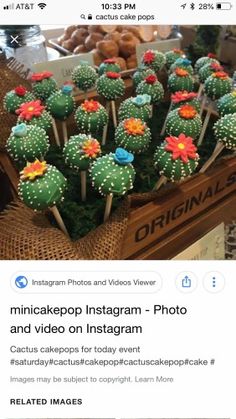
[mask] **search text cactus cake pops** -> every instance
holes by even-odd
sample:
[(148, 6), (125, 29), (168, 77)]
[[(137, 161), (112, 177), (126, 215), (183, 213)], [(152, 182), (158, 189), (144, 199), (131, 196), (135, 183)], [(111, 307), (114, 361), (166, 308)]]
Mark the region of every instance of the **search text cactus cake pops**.
[(18, 123), (22, 123), (23, 122), (30, 125), (35, 125), (39, 127), (44, 129), (46, 132), (51, 128), (52, 124), (52, 118), (50, 114), (45, 110), (45, 106), (42, 106), (40, 100), (29, 102), (28, 102), (21, 105), (20, 108), (16, 110), (16, 114), (18, 115)]
[(100, 64), (98, 71), (99, 76), (100, 76), (105, 73), (111, 71), (111, 72), (115, 72), (119, 73), (121, 70), (120, 66), (119, 65), (116, 60), (116, 58), (109, 58), (105, 60)]
[(108, 122), (108, 116), (106, 110), (98, 101), (92, 100), (85, 100), (77, 109), (75, 115), (75, 120), (78, 128), (80, 132), (89, 133), (97, 133), (101, 131)]
[(193, 139), (189, 137), (182, 133), (178, 137), (172, 136), (165, 138), (165, 140), (157, 149), (154, 155), (154, 165), (161, 175), (162, 175), (154, 189), (156, 190), (167, 180), (174, 182), (179, 181), (191, 175), (195, 170), (198, 164), (199, 157), (196, 146), (193, 143)]
[(171, 110), (172, 110), (176, 109), (183, 105), (190, 105), (194, 107), (197, 111), (198, 113), (200, 110), (200, 106), (201, 108), (200, 102), (197, 98), (197, 93), (193, 92), (182, 91), (178, 91), (172, 94), (171, 95), (171, 105), (172, 103)]
[(133, 188), (133, 184), (135, 176), (135, 171), (131, 163), (134, 158), (132, 154), (121, 148), (117, 148), (115, 153), (110, 153), (99, 158), (92, 163), (90, 171), (92, 182), (93, 187), (98, 190), (100, 194), (107, 197), (104, 218), (104, 222), (108, 219), (111, 210), (113, 195), (120, 196), (124, 195), (127, 191)]
[(168, 81), (168, 86), (169, 90), (173, 93), (184, 90), (189, 92), (193, 91), (194, 84), (192, 76), (188, 73), (188, 71), (182, 68), (176, 68), (173, 73), (169, 76)]
[(205, 83), (206, 79), (212, 74), (215, 72), (219, 71), (223, 71), (223, 67), (217, 63), (211, 62), (213, 63), (208, 63), (201, 67), (198, 73), (199, 79), (199, 80), (201, 83)]
[(48, 137), (44, 129), (32, 125), (32, 126), (22, 123), (12, 128), (12, 132), (7, 141), (6, 148), (8, 152), (13, 160), (20, 163), (24, 166), (28, 162), (33, 162), (36, 158), (40, 159), (44, 157), (48, 150), (49, 146)]
[(165, 55), (163, 53), (156, 50), (152, 50), (150, 49), (145, 52), (142, 57), (142, 63), (146, 66), (150, 67), (152, 69), (156, 72), (157, 72), (165, 65), (166, 61)]
[(151, 130), (147, 127), (146, 123), (139, 119), (131, 117), (131, 118), (121, 121), (117, 128), (115, 132), (115, 141), (118, 146), (122, 147), (128, 151), (133, 153), (138, 154), (144, 151), (149, 147), (151, 140)]
[(94, 88), (98, 77), (96, 70), (90, 65), (86, 62), (81, 62), (81, 64), (74, 68), (73, 72), (72, 73), (72, 80), (77, 87), (81, 90), (85, 92), (89, 89)]
[(220, 114), (220, 116), (224, 116), (227, 114), (229, 114), (236, 113), (236, 91), (231, 92), (233, 93), (229, 93), (223, 96), (218, 100), (217, 107)]
[(124, 95), (125, 89), (125, 84), (119, 73), (115, 72), (107, 72), (101, 76), (97, 81), (97, 90), (99, 95), (103, 96), (106, 100), (111, 101), (113, 101), (119, 98)]
[(182, 105), (182, 106), (170, 112), (167, 119), (166, 128), (166, 132), (170, 135), (177, 136), (183, 133), (187, 136), (194, 138), (192, 139), (197, 139), (201, 132), (202, 122), (200, 117), (196, 110), (193, 106), (189, 105)]
[(210, 53), (206, 56), (200, 57), (196, 62), (194, 68), (197, 74), (199, 72), (200, 68), (202, 68), (205, 64), (214, 63), (220, 65), (219, 60), (218, 62), (216, 54), (212, 53)]
[(4, 107), (9, 113), (15, 114), (16, 111), (20, 106), (23, 103), (35, 100), (35, 99), (34, 95), (30, 92), (29, 93), (25, 87), (20, 85), (21, 86), (18, 86), (14, 89), (8, 92), (5, 96), (3, 101)]
[(166, 52), (165, 54), (166, 60), (166, 66), (168, 70), (170, 68), (172, 64), (174, 64), (177, 59), (180, 58), (184, 58), (185, 55), (183, 51), (180, 49), (178, 49), (176, 48)]
[(228, 74), (222, 71), (217, 71), (207, 78), (205, 82), (205, 92), (207, 96), (214, 100), (218, 99), (226, 94), (231, 92), (232, 90), (232, 80), (228, 75)]
[(53, 73), (52, 73), (48, 71), (44, 71), (40, 73), (34, 73), (31, 77), (33, 94), (34, 94), (36, 98), (42, 100), (40, 101), (45, 101), (50, 95), (58, 89), (56, 80), (53, 77)]
[(73, 112), (75, 107), (75, 101), (73, 97), (72, 96), (73, 87), (69, 84), (65, 84), (61, 89), (55, 92), (47, 99), (46, 104), (48, 110), (54, 118), (61, 121), (65, 121)]
[(151, 104), (156, 104), (160, 102), (164, 97), (164, 90), (162, 84), (160, 83), (155, 75), (150, 75), (145, 78), (137, 87), (136, 91), (138, 95), (148, 94), (151, 98)]
[(172, 65), (170, 68), (170, 72), (172, 72), (177, 68), (181, 68), (187, 71), (191, 75), (193, 75), (194, 71), (192, 65), (191, 66), (191, 61), (186, 58), (178, 58)]
[(145, 122), (148, 122), (151, 117), (151, 112), (152, 112), (150, 103), (152, 98), (148, 95), (144, 94), (143, 95), (139, 95), (135, 97), (131, 97), (122, 102), (119, 109), (118, 116), (119, 121), (132, 117), (134, 118), (138, 118)]
[(134, 87), (137, 88), (138, 84), (144, 80), (147, 76), (151, 75), (155, 75), (155, 71), (148, 67), (143, 65), (141, 65), (133, 75), (132, 80), (133, 78)]

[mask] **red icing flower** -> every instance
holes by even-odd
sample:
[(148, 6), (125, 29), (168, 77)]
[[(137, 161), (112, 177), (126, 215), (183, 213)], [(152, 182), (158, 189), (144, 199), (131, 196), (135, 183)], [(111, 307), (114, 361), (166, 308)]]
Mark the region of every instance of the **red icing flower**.
[(41, 105), (41, 101), (39, 100), (35, 101), (27, 102), (21, 105), (19, 109), (16, 110), (16, 114), (19, 115), (20, 118), (25, 120), (28, 121), (32, 119), (34, 117), (40, 117), (45, 108), (45, 107)]
[(166, 143), (165, 150), (171, 152), (172, 152), (172, 159), (174, 160), (181, 159), (184, 163), (188, 163), (189, 159), (194, 159), (198, 158), (197, 149), (195, 145), (193, 143), (193, 138), (185, 136), (185, 134), (181, 133), (178, 137), (172, 136), (166, 138), (165, 140), (167, 144)]
[(177, 67), (175, 70), (175, 74), (178, 76), (183, 77), (189, 76), (189, 74), (187, 70)]
[(175, 48), (174, 47), (173, 51), (175, 54), (184, 55), (184, 53), (181, 49)]
[(21, 97), (25, 96), (25, 95), (27, 91), (25, 87), (21, 85), (17, 86), (14, 90), (15, 94), (19, 95), (17, 96), (23, 96)]
[(145, 64), (149, 64), (153, 62), (155, 58), (155, 53), (151, 50), (149, 50), (145, 52), (143, 56), (143, 61)]
[(115, 64), (116, 63), (116, 59), (114, 58), (107, 58), (109, 59), (105, 59), (104, 62), (106, 64)]
[(228, 74), (226, 72), (222, 71), (218, 71), (214, 73), (213, 72), (212, 77), (221, 79), (222, 80), (226, 80), (228, 78)]
[(145, 80), (147, 84), (153, 84), (157, 81), (158, 81), (157, 77), (154, 75), (150, 75), (146, 77)]
[(182, 105), (178, 110), (178, 115), (185, 119), (192, 119), (197, 115), (197, 111), (196, 110), (193, 106), (189, 105)]
[(31, 76), (31, 80), (37, 82), (37, 81), (41, 81), (45, 79), (49, 78), (53, 76), (53, 73), (52, 73), (48, 71), (44, 71), (40, 73), (35, 73)]
[(223, 67), (217, 63), (213, 62), (210, 64), (210, 68), (212, 68), (215, 72), (222, 71), (223, 71)]
[(106, 72), (106, 76), (111, 79), (117, 79), (121, 77), (121, 75), (119, 73), (115, 72)]
[(100, 144), (96, 139), (89, 139), (83, 143), (82, 149), (83, 155), (84, 153), (86, 157), (91, 158), (95, 158), (101, 153), (101, 149)]
[(217, 57), (217, 55), (213, 53), (208, 53), (207, 57), (209, 58), (216, 59)]
[(85, 100), (83, 104), (82, 103), (81, 108), (85, 111), (90, 113), (91, 112), (97, 112), (99, 110), (100, 106), (99, 102), (92, 100)]
[(177, 103), (191, 100), (197, 97), (197, 93), (185, 91), (177, 91), (171, 95), (171, 100), (173, 103)]

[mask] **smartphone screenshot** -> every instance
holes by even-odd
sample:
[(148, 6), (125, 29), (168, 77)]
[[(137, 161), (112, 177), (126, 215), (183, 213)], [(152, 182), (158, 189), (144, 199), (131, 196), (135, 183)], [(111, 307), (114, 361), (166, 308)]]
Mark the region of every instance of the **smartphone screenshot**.
[(10, 419), (236, 419), (235, 394), (235, 352), (236, 183), (236, 1), (230, 1), (128, 1), (72, 0), (23, 3), (0, 0), (0, 222), (1, 368), (1, 418)]

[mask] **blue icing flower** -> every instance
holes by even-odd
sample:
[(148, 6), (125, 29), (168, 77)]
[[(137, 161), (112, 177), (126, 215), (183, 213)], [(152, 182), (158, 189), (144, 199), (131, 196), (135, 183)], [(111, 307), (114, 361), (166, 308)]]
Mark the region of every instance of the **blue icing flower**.
[(150, 104), (151, 100), (151, 96), (147, 94), (142, 94), (144, 95), (139, 95), (132, 99), (132, 102), (136, 105), (141, 107), (142, 106), (147, 105), (145, 104)]
[(178, 65), (178, 64), (180, 65), (187, 66), (191, 65), (191, 61), (186, 58), (178, 58), (175, 63)]
[(20, 123), (22, 124), (18, 124), (18, 125), (13, 127), (12, 130), (13, 135), (17, 136), (18, 137), (24, 137), (27, 133), (27, 125), (24, 123)]
[(125, 149), (118, 147), (115, 152), (114, 157), (115, 162), (121, 165), (126, 165), (130, 163), (134, 160), (134, 158), (133, 154), (126, 151)]
[(63, 85), (61, 90), (62, 92), (63, 93), (67, 95), (70, 95), (73, 89), (73, 86), (69, 84), (65, 84), (67, 85)]

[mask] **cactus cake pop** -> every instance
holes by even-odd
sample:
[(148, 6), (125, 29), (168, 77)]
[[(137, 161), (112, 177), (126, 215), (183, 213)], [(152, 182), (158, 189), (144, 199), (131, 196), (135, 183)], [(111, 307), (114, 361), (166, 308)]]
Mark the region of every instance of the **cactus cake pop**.
[(122, 78), (121, 77), (120, 73), (114, 72), (108, 72), (99, 77), (99, 78), (97, 82), (97, 88), (98, 94), (102, 96), (108, 101), (109, 101), (106, 106), (108, 115), (110, 111), (110, 104), (112, 111), (113, 123), (116, 128), (117, 124), (117, 118), (116, 113), (115, 100), (123, 96), (125, 92), (125, 84)]
[(151, 112), (152, 112), (150, 103), (152, 98), (148, 95), (144, 94), (143, 95), (139, 95), (135, 97), (131, 97), (122, 102), (119, 109), (118, 116), (119, 121), (126, 119), (131, 117), (138, 118), (145, 122), (148, 122), (151, 117)]
[(80, 134), (71, 137), (65, 146), (63, 152), (65, 159), (66, 164), (71, 168), (76, 171), (80, 171), (81, 177), (81, 197), (82, 201), (86, 201), (86, 172), (89, 168), (91, 164), (101, 153), (101, 148), (99, 142), (95, 139), (93, 139), (84, 134)]
[(179, 58), (171, 65), (170, 70), (171, 74), (176, 68), (180, 68), (186, 70), (191, 75), (193, 75), (194, 71), (192, 65), (191, 66), (191, 61), (186, 58)]
[(135, 89), (137, 88), (138, 84), (144, 80), (147, 76), (151, 75), (155, 75), (155, 71), (150, 68), (143, 65), (141, 65), (133, 75), (133, 77), (132, 77)]
[(166, 128), (166, 132), (170, 135), (177, 136), (183, 133), (187, 136), (191, 137), (196, 140), (200, 134), (202, 125), (202, 121), (199, 115), (194, 107), (190, 105), (183, 105), (178, 108), (170, 112), (167, 119)]
[(165, 54), (166, 60), (166, 66), (168, 70), (170, 68), (172, 64), (174, 64), (177, 59), (180, 58), (184, 58), (185, 55), (183, 51), (180, 49), (178, 49), (176, 48), (166, 52)]
[(121, 72), (121, 68), (117, 62), (116, 58), (109, 58), (105, 60), (100, 64), (98, 71), (99, 76), (100, 76), (107, 72), (115, 72), (117, 73)]
[(226, 115), (229, 114), (236, 113), (236, 90), (231, 93), (229, 93), (221, 97), (218, 101), (217, 106), (219, 113), (221, 117)]
[(8, 92), (5, 96), (3, 100), (4, 108), (10, 113), (15, 114), (16, 111), (20, 106), (23, 103), (35, 100), (35, 99), (34, 95), (30, 92), (29, 93), (25, 87), (20, 85), (21, 86), (18, 86), (14, 89)]
[(156, 50), (150, 50), (152, 49), (145, 51), (142, 57), (142, 62), (145, 66), (149, 67), (155, 71), (156, 73), (165, 65), (166, 61), (165, 55), (163, 53)]
[(6, 144), (6, 148), (9, 154), (13, 160), (19, 163), (24, 166), (27, 162), (31, 162), (36, 159), (42, 159), (48, 151), (49, 146), (48, 137), (46, 133), (43, 129), (33, 125), (28, 125), (21, 123), (12, 128), (12, 132), (8, 139)]
[(162, 84), (160, 83), (155, 75), (149, 75), (151, 76), (147, 76), (141, 83), (140, 82), (135, 92), (139, 95), (148, 94), (151, 98), (151, 104), (156, 104), (160, 102), (164, 97), (164, 90)]
[(92, 134), (99, 133), (107, 125), (108, 121), (108, 116), (106, 110), (98, 101), (92, 100), (85, 100), (77, 109), (75, 115), (75, 120), (78, 128), (80, 132), (87, 133), (87, 134), (92, 133)]
[(42, 101), (46, 101), (47, 98), (54, 92), (58, 89), (56, 80), (52, 77), (53, 75), (54, 74), (48, 71), (44, 71), (40, 73), (34, 73), (31, 77), (32, 85), (32, 89), (33, 93), (37, 99), (39, 99)]
[(223, 71), (223, 67), (217, 63), (211, 62), (206, 64), (200, 68), (198, 74), (199, 80), (201, 83), (205, 83), (206, 79), (213, 73), (219, 71)]
[(30, 125), (35, 125), (39, 127), (44, 129), (46, 132), (51, 128), (52, 124), (52, 118), (50, 114), (45, 110), (45, 106), (42, 106), (40, 100), (29, 102), (28, 102), (21, 105), (19, 109), (16, 110), (16, 114), (18, 115), (18, 123), (22, 123), (23, 122)]
[(214, 53), (210, 53), (206, 56), (200, 57), (196, 62), (194, 68), (196, 73), (198, 73), (201, 67), (202, 67), (206, 64), (212, 63), (216, 63), (216, 64), (220, 65), (219, 61), (216, 59), (217, 57)]
[(218, 99), (226, 94), (231, 92), (232, 90), (232, 81), (228, 74), (222, 71), (217, 71), (207, 78), (205, 82), (205, 92), (207, 96), (214, 100)]
[(189, 92), (193, 91), (193, 89), (194, 85), (192, 76), (189, 74), (187, 70), (180, 68), (176, 68), (173, 73), (169, 76), (168, 81), (168, 87), (171, 92), (174, 93), (178, 91), (182, 91), (184, 90)]
[(113, 195), (120, 196), (124, 195), (127, 191), (133, 188), (133, 184), (135, 176), (135, 171), (131, 163), (134, 158), (132, 154), (121, 148), (117, 148), (115, 153), (110, 153), (100, 157), (92, 163), (90, 171), (92, 182), (93, 187), (99, 191), (102, 196), (107, 196), (105, 212), (104, 217), (105, 222), (108, 218), (111, 210)]
[(191, 175), (195, 170), (198, 164), (199, 157), (196, 146), (193, 143), (193, 138), (186, 136), (182, 132), (178, 137), (172, 136), (165, 138), (165, 140), (157, 149), (154, 155), (154, 165), (161, 175), (161, 177), (153, 189), (158, 190), (162, 184), (169, 180), (173, 182), (181, 180)]
[(77, 87), (81, 90), (85, 92), (87, 92), (87, 90), (95, 87), (98, 76), (96, 70), (90, 65), (86, 62), (81, 62), (81, 64), (74, 68), (72, 74), (72, 80)]
[(144, 151), (149, 147), (151, 140), (151, 130), (147, 127), (146, 123), (139, 119), (131, 117), (131, 118), (121, 121), (116, 130), (115, 135), (115, 142), (117, 146), (122, 147), (128, 151), (134, 154), (138, 154)]

